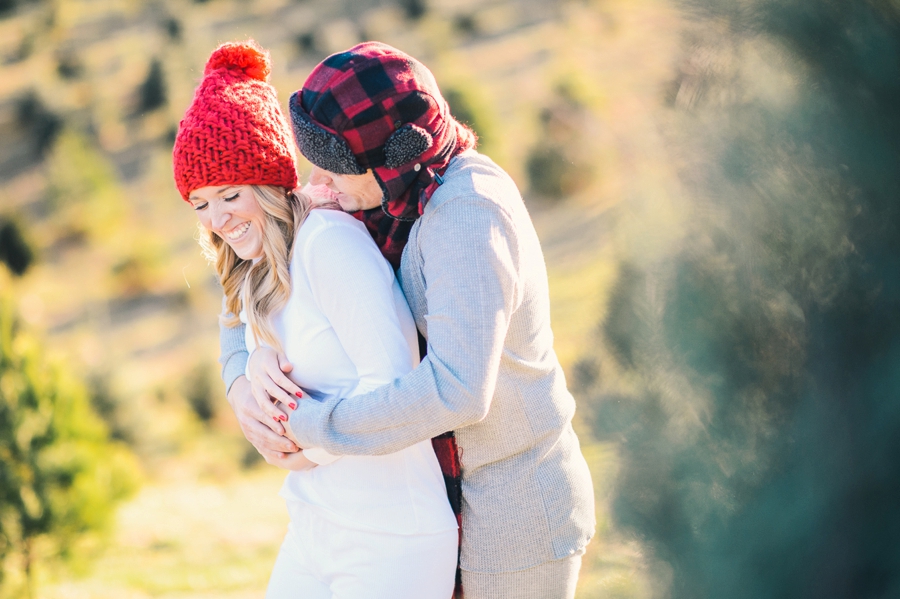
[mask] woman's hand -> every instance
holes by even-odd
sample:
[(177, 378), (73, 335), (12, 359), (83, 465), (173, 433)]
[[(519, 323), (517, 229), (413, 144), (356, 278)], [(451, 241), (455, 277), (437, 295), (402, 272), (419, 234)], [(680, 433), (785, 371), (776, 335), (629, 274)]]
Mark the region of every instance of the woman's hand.
[(275, 402), (280, 402), (292, 410), (296, 408), (298, 399), (303, 397), (302, 390), (284, 374), (292, 371), (292, 366), (284, 354), (267, 347), (259, 347), (251, 354), (248, 364), (252, 394), (263, 413), (277, 423), (286, 422), (289, 414), (275, 406)]

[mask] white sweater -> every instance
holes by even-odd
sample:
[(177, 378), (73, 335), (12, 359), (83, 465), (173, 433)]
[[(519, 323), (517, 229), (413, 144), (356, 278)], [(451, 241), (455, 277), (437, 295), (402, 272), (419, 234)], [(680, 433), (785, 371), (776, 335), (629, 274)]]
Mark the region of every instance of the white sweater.
[[(363, 225), (351, 216), (336, 210), (314, 209), (298, 231), (290, 268), (292, 291), (286, 307), (271, 320), (293, 369), (290, 378), (303, 389), (307, 397), (301, 401), (324, 401), (363, 394), (390, 383), (412, 370), (419, 363), (415, 323), (390, 266), (384, 259)], [(307, 456), (321, 465), (310, 470), (289, 473), (280, 493), (288, 500), (301, 501), (345, 526), (403, 534), (428, 534), (456, 528), (456, 520), (449, 505), (443, 478), (429, 439), (390, 454), (373, 456), (346, 455), (338, 459), (319, 449), (307, 450)], [(251, 351), (257, 346), (250, 327), (246, 327), (246, 346)]]

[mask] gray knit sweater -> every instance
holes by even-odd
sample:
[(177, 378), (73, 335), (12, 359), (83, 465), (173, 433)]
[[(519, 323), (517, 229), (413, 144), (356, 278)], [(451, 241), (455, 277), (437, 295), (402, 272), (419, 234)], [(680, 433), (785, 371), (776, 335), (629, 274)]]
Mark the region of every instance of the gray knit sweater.
[[(462, 463), (462, 569), (492, 573), (519, 570), (578, 553), (589, 541), (594, 531), (594, 500), (590, 475), (571, 424), (575, 406), (552, 346), (546, 271), (537, 235), (515, 185), (505, 172), (485, 157), (470, 150), (455, 158), (412, 231), (402, 258), (400, 281), (419, 329), (428, 341), (428, 355), (413, 372), (368, 394), (326, 402), (302, 401), (289, 422), (299, 441), (338, 454), (387, 454), (449, 430), (455, 430)], [(222, 329), (222, 361), (226, 384), (241, 374), (246, 358), (240, 329)]]

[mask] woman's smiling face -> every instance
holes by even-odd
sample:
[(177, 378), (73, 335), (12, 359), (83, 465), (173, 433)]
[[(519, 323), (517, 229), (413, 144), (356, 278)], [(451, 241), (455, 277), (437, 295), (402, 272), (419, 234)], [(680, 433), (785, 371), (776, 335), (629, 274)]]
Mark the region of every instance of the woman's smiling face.
[(225, 241), (242, 260), (253, 260), (263, 257), (263, 229), (265, 221), (265, 214), (259, 204), (251, 187), (247, 185), (218, 185), (199, 188), (190, 193), (189, 199), (202, 225)]

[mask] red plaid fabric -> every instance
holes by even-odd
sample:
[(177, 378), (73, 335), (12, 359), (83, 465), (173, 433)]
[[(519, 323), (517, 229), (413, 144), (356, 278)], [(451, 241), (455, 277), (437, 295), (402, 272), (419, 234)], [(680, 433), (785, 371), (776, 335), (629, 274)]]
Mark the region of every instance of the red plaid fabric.
[(431, 72), (417, 60), (387, 45), (376, 42), (367, 42), (327, 58), (312, 71), (302, 89), (292, 94), (289, 105), (296, 140), (301, 152), (312, 163), (327, 171), (343, 174), (360, 174), (371, 168), (383, 191), (382, 207), (355, 214), (366, 225), (387, 259), (397, 268), (413, 221), (420, 215), (451, 158), (460, 152), (475, 146), (476, 138), (471, 130), (453, 118)]
[[(301, 89), (292, 95), (289, 104), (295, 139), (300, 150), (311, 163), (327, 171), (342, 174), (362, 174), (371, 168), (383, 191), (382, 207), (353, 214), (366, 225), (386, 259), (397, 269), (412, 226), (439, 185), (450, 160), (459, 153), (475, 146), (476, 138), (471, 130), (453, 118), (431, 72), (417, 60), (383, 43), (367, 42), (327, 58), (312, 71)], [(452, 430), (431, 440), (443, 474), (450, 504), (461, 528), (461, 468), (456, 441)], [(454, 599), (463, 598), (460, 575), (458, 568)], [(425, 344), (420, 337), (420, 348), (424, 358)]]

